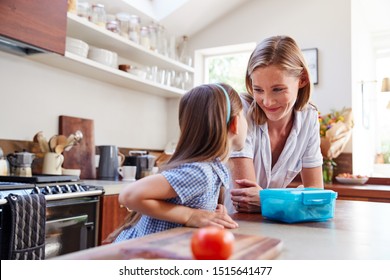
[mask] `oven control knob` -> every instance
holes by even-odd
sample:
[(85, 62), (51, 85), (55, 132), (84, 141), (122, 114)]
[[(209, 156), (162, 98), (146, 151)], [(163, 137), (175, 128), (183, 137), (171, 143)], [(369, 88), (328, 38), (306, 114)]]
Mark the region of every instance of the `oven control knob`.
[(61, 190), (60, 186), (56, 185), (57, 186), (53, 186), (51, 189), (52, 193), (55, 194), (61, 194), (62, 192), (62, 188)]
[(52, 194), (51, 188), (49, 186), (45, 186), (42, 190), (41, 193), (45, 195), (49, 195)]
[(39, 194), (40, 192), (40, 190), (38, 186), (36, 186), (32, 189), (31, 194)]
[(81, 190), (78, 184), (73, 184), (75, 185), (71, 185), (71, 187), (70, 187), (73, 193), (74, 192), (81, 192)]
[(65, 193), (71, 193), (72, 192), (70, 187), (66, 184), (67, 185), (63, 185), (62, 188), (62, 192)]

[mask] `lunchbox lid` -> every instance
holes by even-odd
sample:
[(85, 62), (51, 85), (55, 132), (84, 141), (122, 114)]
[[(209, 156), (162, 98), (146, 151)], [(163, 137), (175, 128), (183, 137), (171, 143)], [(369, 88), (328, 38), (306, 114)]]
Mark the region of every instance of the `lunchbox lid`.
[(262, 201), (268, 198), (276, 198), (291, 201), (301, 201), (305, 205), (317, 205), (326, 204), (330, 203), (333, 199), (337, 198), (337, 193), (331, 190), (326, 190), (318, 188), (288, 188), (284, 189), (270, 189), (260, 190), (260, 197)]

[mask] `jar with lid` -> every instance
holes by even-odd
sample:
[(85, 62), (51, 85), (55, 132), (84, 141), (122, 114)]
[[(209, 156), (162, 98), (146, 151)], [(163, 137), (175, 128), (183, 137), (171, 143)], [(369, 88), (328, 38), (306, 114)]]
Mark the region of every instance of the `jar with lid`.
[(91, 14), (91, 21), (100, 27), (106, 27), (106, 15), (105, 8), (103, 4), (94, 4), (92, 5)]
[(122, 12), (115, 15), (119, 23), (120, 35), (128, 39), (129, 37), (129, 28), (130, 16), (128, 13)]
[(129, 26), (129, 39), (134, 42), (139, 44), (140, 42), (140, 27), (141, 21), (139, 16), (135, 15), (131, 15), (130, 17)]
[(140, 28), (140, 45), (149, 50), (150, 48), (150, 44), (149, 31), (148, 27), (144, 26)]
[(116, 19), (115, 16), (111, 15), (107, 15), (107, 18), (106, 29), (112, 32), (119, 34), (120, 32), (119, 23)]
[(152, 25), (149, 25), (148, 27), (149, 31), (150, 45), (150, 49), (153, 51), (157, 51), (157, 30), (156, 26)]
[(192, 58), (189, 51), (188, 42), (188, 38), (187, 36), (183, 36), (179, 48), (180, 46), (179, 53), (179, 60), (183, 63), (189, 66), (192, 66)]

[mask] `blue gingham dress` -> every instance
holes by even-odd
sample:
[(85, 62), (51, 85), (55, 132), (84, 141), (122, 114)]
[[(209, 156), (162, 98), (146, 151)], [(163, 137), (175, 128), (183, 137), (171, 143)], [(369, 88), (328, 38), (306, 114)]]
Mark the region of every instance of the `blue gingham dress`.
[[(193, 208), (202, 209), (212, 211), (216, 210), (221, 185), (228, 187), (229, 183), (228, 168), (218, 160), (211, 162), (205, 162), (187, 163), (170, 170), (163, 171), (161, 174), (165, 177), (178, 196), (165, 201), (175, 204), (187, 206)], [(143, 215), (137, 224), (130, 228), (123, 230), (118, 236), (114, 242), (118, 242), (129, 239), (140, 237), (149, 234), (166, 230), (171, 228), (182, 227), (183, 225), (153, 218), (145, 215)]]

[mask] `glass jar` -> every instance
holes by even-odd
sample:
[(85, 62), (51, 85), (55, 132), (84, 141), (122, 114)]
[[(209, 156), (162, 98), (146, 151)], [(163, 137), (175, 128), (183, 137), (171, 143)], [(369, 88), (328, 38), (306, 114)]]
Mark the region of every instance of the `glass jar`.
[(142, 46), (147, 49), (150, 50), (150, 44), (149, 31), (148, 27), (144, 26), (140, 28), (140, 42), (141, 46)]
[(129, 39), (134, 42), (139, 44), (140, 42), (140, 27), (141, 21), (139, 16), (135, 15), (131, 15), (130, 17), (129, 24)]
[(100, 27), (106, 27), (106, 14), (105, 9), (103, 4), (94, 4), (92, 5), (91, 16), (91, 21)]
[(157, 28), (153, 25), (149, 25), (148, 27), (149, 31), (150, 45), (150, 49), (153, 51), (157, 51)]
[(323, 182), (326, 184), (332, 184), (333, 180), (334, 168), (334, 161), (332, 160), (326, 159), (328, 160), (324, 160), (322, 168), (323, 176)]
[(128, 39), (129, 37), (129, 33), (130, 15), (128, 14), (123, 12), (117, 14), (116, 17), (119, 23), (120, 35)]
[(192, 66), (192, 58), (189, 52), (188, 42), (188, 38), (187, 36), (183, 36), (179, 48), (179, 60), (183, 63), (189, 66)]

